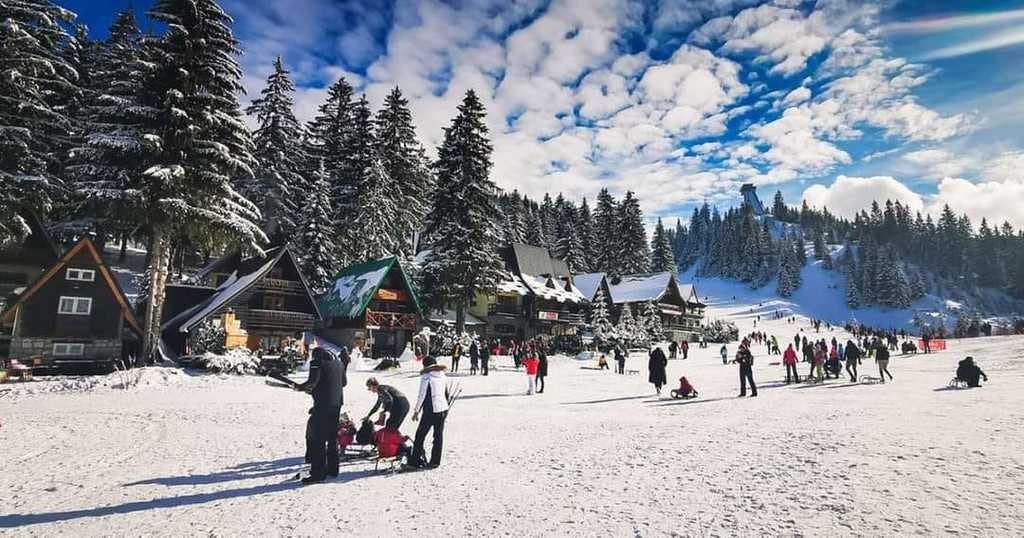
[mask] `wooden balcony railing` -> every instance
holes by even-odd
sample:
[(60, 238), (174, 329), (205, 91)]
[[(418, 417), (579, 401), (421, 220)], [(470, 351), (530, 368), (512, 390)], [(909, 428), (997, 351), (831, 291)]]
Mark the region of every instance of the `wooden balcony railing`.
[(308, 330), (313, 328), (314, 318), (312, 314), (297, 312), (272, 310), (258, 309), (249, 309), (245, 314), (246, 328), (266, 328), (304, 330)]
[(302, 293), (303, 289), (300, 282), (291, 280), (268, 278), (264, 278), (257, 283), (257, 288), (273, 291), (297, 293)]
[(417, 325), (418, 317), (416, 314), (406, 314), (390, 312), (381, 312), (367, 309), (366, 314), (366, 322), (367, 328), (374, 327), (380, 329), (386, 329), (397, 328), (415, 330)]

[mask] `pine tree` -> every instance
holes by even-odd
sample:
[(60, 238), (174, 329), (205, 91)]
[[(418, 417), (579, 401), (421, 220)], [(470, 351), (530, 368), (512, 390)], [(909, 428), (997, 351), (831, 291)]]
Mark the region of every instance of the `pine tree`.
[(498, 237), (495, 223), (491, 220), (497, 212), (496, 199), (497, 188), (490, 178), (492, 145), (488, 139), (484, 107), (471, 89), (466, 94), (456, 117), (445, 131), (435, 167), (437, 182), (433, 207), (427, 218), (427, 234), (432, 242), (432, 250), (423, 267), (423, 282), (435, 304), (454, 303), (456, 310), (456, 328), (458, 335), (464, 331), (465, 309), (478, 293), (491, 291), (502, 276), (504, 265), (498, 254)]
[(852, 309), (860, 308), (861, 304), (861, 298), (860, 289), (858, 283), (860, 279), (858, 271), (855, 269), (850, 271), (847, 277), (846, 298), (847, 305)]
[(802, 232), (797, 237), (795, 242), (795, 246), (797, 255), (797, 261), (801, 267), (805, 266), (807, 262), (806, 245)]
[(642, 214), (638, 201), (631, 191), (627, 193), (618, 209), (618, 249), (619, 257), (611, 272), (616, 275), (639, 274), (650, 272), (651, 255)]
[(310, 287), (314, 294), (321, 294), (327, 291), (336, 272), (339, 268), (335, 258), (336, 249), (332, 241), (334, 228), (329, 216), (333, 214), (330, 205), (330, 189), (325, 172), (321, 166), (312, 176), (306, 194), (298, 240), (301, 256), (300, 267)]
[(51, 190), (60, 184), (60, 150), (67, 145), (66, 134), (72, 130), (72, 124), (61, 105), (66, 96), (77, 93), (77, 73), (61, 54), (61, 44), (69, 38), (61, 25), (71, 23), (73, 14), (47, 0), (8, 0), (0, 4), (0, 246), (24, 238), (29, 232), (27, 225), (17, 213), (20, 208), (27, 207), (44, 211), (49, 210)]
[[(336, 172), (335, 197), (332, 202), (336, 215), (335, 223), (339, 262), (343, 266), (395, 253), (394, 224), (394, 206), (390, 194), (394, 192), (394, 186), (390, 178), (379, 165), (375, 135), (370, 108), (365, 94), (354, 105), (351, 112), (351, 130), (344, 140), (344, 154), (340, 170)], [(349, 194), (340, 202), (336, 199), (343, 193)]]
[(777, 190), (774, 196), (772, 212), (773, 216), (780, 221), (786, 221), (788, 217), (788, 210), (781, 192)]
[(577, 218), (579, 234), (583, 248), (584, 270), (588, 272), (597, 271), (598, 249), (599, 240), (595, 233), (595, 226), (592, 214), (587, 199), (584, 197), (578, 210)]
[(258, 209), (233, 189), (230, 183), (233, 177), (251, 176), (254, 163), (251, 135), (242, 123), (237, 96), (241, 91), (241, 69), (234, 57), (240, 52), (230, 28), (231, 19), (214, 0), (159, 0), (148, 14), (156, 21), (167, 25), (166, 35), (146, 41), (156, 69), (145, 85), (146, 104), (158, 109), (157, 120), (160, 152), (153, 165), (144, 172), (143, 186), (138, 195), (146, 210), (140, 214), (150, 232), (150, 270), (152, 277), (147, 302), (144, 356), (152, 358), (160, 332), (160, 322), (170, 255), (169, 243), (177, 235), (187, 235), (206, 242), (235, 241), (254, 247), (267, 239), (256, 223), (261, 218)]
[(677, 269), (674, 255), (670, 241), (660, 217), (656, 224), (654, 235), (651, 242), (651, 271), (658, 272), (669, 272), (676, 273)]
[(549, 194), (545, 194), (539, 213), (541, 226), (541, 237), (543, 242), (540, 246), (553, 250), (556, 246), (557, 242), (556, 225), (557, 227), (557, 215), (554, 203)]
[[(556, 248), (557, 256), (565, 260), (571, 273), (577, 274), (586, 272), (586, 265), (582, 243), (577, 233), (576, 227), (571, 224), (560, 227), (562, 230), (560, 233), (561, 237)], [(571, 213), (573, 210), (570, 205), (564, 212)]]
[(637, 321), (634, 317), (632, 310), (629, 304), (623, 304), (619, 319), (615, 329), (617, 336), (628, 346), (640, 344), (646, 335), (640, 335), (641, 329)]
[(593, 217), (594, 221), (595, 236), (602, 239), (595, 244), (595, 253), (596, 257), (592, 269), (596, 271), (614, 273), (619, 254), (616, 242), (612, 238), (618, 237), (618, 205), (607, 189), (603, 187), (598, 195)]
[(526, 226), (525, 242), (530, 245), (540, 247), (544, 247), (545, 241), (542, 220), (538, 211), (531, 211), (528, 215)]
[(393, 235), (396, 250), (406, 250), (413, 235), (423, 229), (424, 219), (434, 187), (434, 179), (429, 167), (425, 152), (416, 135), (407, 101), (396, 86), (387, 96), (383, 106), (375, 118), (375, 125), (378, 154), (386, 174), (390, 179), (394, 190), (386, 195), (394, 202), (395, 228)]
[(259, 97), (246, 109), (246, 113), (255, 117), (259, 125), (253, 134), (255, 149), (254, 155), (259, 162), (254, 180), (241, 191), (261, 209), (268, 234), (281, 241), (291, 237), (297, 225), (296, 218), (298, 207), (295, 197), (306, 187), (301, 173), (305, 158), (298, 147), (303, 131), (293, 112), (292, 95), (295, 89), (281, 58), (277, 57), (273, 65), (274, 69)]
[(398, 253), (400, 237), (394, 236), (394, 231), (398, 225), (395, 220), (398, 213), (395, 201), (391, 196), (393, 184), (379, 159), (373, 159), (364, 171), (356, 186), (356, 197), (361, 202), (351, 222), (351, 236), (354, 240), (354, 248), (350, 259), (357, 261), (377, 259)]
[(326, 100), (319, 106), (317, 114), (307, 127), (306, 152), (310, 160), (308, 174), (322, 166), (330, 188), (331, 197), (330, 204), (334, 212), (332, 223), (333, 231), (332, 238), (338, 251), (334, 254), (339, 263), (348, 264), (351, 242), (345, 235), (347, 226), (354, 213), (352, 204), (355, 194), (357, 180), (361, 175), (354, 176), (350, 175), (348, 146), (355, 133), (353, 89), (346, 79), (341, 78), (328, 88)]
[(599, 287), (593, 301), (590, 306), (590, 324), (596, 344), (601, 345), (608, 343), (616, 338), (616, 333), (614, 328), (611, 323), (608, 308), (607, 299), (603, 287)]
[(79, 145), (71, 151), (68, 166), (70, 199), (75, 209), (67, 215), (83, 222), (90, 222), (98, 237), (117, 231), (123, 238), (139, 224), (139, 214), (143, 209), (137, 194), (144, 184), (143, 174), (159, 154), (158, 107), (143, 102), (145, 80), (154, 74), (142, 45), (142, 36), (132, 10), (127, 9), (118, 13), (109, 31), (109, 37), (93, 58), (88, 79), (90, 85), (78, 113), (78, 123), (83, 135), (77, 139)]
[[(794, 281), (799, 279), (799, 269), (796, 265), (796, 255), (792, 244), (786, 237), (779, 243), (779, 260), (777, 278), (777, 285), (776, 292), (782, 297), (790, 297), (795, 292)], [(793, 274), (796, 269), (796, 275)]]
[(664, 330), (660, 314), (660, 310), (655, 301), (648, 301), (644, 306), (642, 317), (642, 323), (643, 333), (645, 337), (645, 344), (652, 345), (664, 339)]

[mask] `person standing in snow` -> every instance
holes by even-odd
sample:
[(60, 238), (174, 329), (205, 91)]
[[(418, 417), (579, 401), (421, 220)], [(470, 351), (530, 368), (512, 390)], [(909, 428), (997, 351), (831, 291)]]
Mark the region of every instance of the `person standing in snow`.
[(819, 383), (825, 380), (824, 366), (827, 358), (825, 343), (822, 341), (814, 344), (813, 360), (815, 377)]
[(885, 383), (885, 375), (889, 376), (890, 382), (894, 378), (888, 370), (888, 367), (890, 355), (888, 348), (880, 339), (876, 344), (875, 349), (875, 358), (879, 371), (882, 383)]
[(302, 484), (310, 484), (324, 481), (328, 476), (337, 477), (339, 467), (337, 430), (339, 425), (341, 408), (343, 404), (343, 388), (346, 383), (345, 370), (347, 366), (347, 355), (343, 349), (343, 359), (336, 359), (330, 352), (318, 346), (313, 350), (309, 368), (309, 377), (307, 381), (295, 386), (295, 390), (310, 392), (314, 401), (309, 423), (311, 427), (307, 439), (308, 446), (306, 453), (309, 458), (311, 467), (310, 475), (302, 479)]
[(660, 347), (655, 346), (649, 353), (649, 382), (655, 386), (656, 392), (660, 396), (662, 387), (667, 383), (667, 376), (666, 372), (667, 362), (667, 357)]
[(480, 356), (480, 350), (477, 342), (474, 340), (471, 344), (469, 351), (470, 358), (471, 364), (471, 375), (476, 375), (478, 372), (478, 368)]
[(383, 385), (375, 378), (370, 377), (366, 382), (367, 389), (377, 395), (377, 400), (375, 404), (362, 420), (367, 422), (377, 410), (381, 409), (380, 420), (387, 414), (387, 419), (384, 425), (388, 428), (399, 429), (410, 409), (409, 401), (400, 391), (388, 385)]
[(537, 376), (538, 393), (543, 393), (545, 388), (545, 378), (547, 377), (548, 369), (548, 358), (543, 346), (544, 345), (538, 345), (537, 352), (538, 361)]
[(797, 356), (792, 344), (789, 344), (783, 356), (783, 360), (786, 370), (786, 383), (788, 384), (792, 382), (800, 383), (800, 379), (796, 368), (797, 360)]
[(617, 368), (616, 370), (617, 374), (624, 375), (625, 373), (625, 368), (626, 354), (620, 345), (616, 344), (614, 348), (614, 357), (617, 364)]
[(528, 387), (527, 394), (531, 395), (535, 394), (536, 388), (536, 380), (540, 361), (531, 350), (526, 352), (525, 357), (522, 362), (525, 367), (528, 380)]
[(451, 352), (452, 369), (453, 373), (458, 371), (459, 367), (459, 363), (462, 353), (462, 346), (460, 342), (456, 341), (453, 345)]
[(852, 340), (849, 340), (846, 345), (844, 351), (844, 356), (846, 363), (846, 371), (850, 376), (851, 382), (856, 382), (858, 377), (858, 366), (861, 362), (861, 353), (859, 349)]
[(673, 339), (669, 345), (669, 359), (677, 359), (678, 345)]
[[(414, 422), (420, 420), (415, 436), (412, 455), (409, 461), (410, 466), (418, 468), (435, 468), (440, 465), (443, 446), (443, 436), (445, 423), (448, 411), (447, 388), (447, 383), (444, 371), (446, 366), (438, 364), (433, 357), (428, 357), (423, 360), (423, 369), (421, 370), (419, 391), (412, 418)], [(433, 441), (429, 463), (424, 462), (425, 453), (424, 444), (427, 434), (433, 432)]]
[(720, 349), (720, 354), (722, 361), (723, 365), (728, 364), (728, 353), (727, 344), (723, 343), (722, 347)]
[(739, 370), (741, 390), (739, 397), (746, 396), (748, 382), (751, 389), (751, 397), (757, 397), (757, 388), (753, 378), (752, 370), (753, 360), (753, 356), (749, 348), (749, 343), (745, 340), (740, 346), (734, 361), (739, 364)]
[(688, 358), (689, 344), (687, 340), (683, 340), (681, 343), (680, 348), (682, 352), (683, 360), (685, 360)]
[(490, 354), (491, 354), (489, 346), (485, 345), (480, 348), (481, 375), (487, 376), (489, 372), (489, 366)]
[(798, 352), (800, 349), (800, 335), (798, 334), (794, 336), (794, 342), (795, 348)]

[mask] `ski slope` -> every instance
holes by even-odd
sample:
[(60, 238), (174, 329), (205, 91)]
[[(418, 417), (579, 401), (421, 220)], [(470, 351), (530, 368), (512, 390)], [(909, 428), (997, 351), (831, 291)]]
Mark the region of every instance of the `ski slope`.
[[(126, 391), (101, 382), (83, 388), (59, 379), (63, 392), (27, 391), (28, 385), (8, 385), (13, 392), (0, 399), (0, 440), (4, 448), (0, 488), (5, 494), (0, 533), (11, 536), (96, 535), (192, 536), (289, 535), (406, 536), (884, 536), (955, 534), (978, 536), (1024, 536), (1024, 466), (1019, 447), (1024, 445), (1024, 337), (995, 337), (951, 342), (948, 350), (935, 355), (896, 357), (890, 365), (895, 381), (881, 385), (832, 380), (823, 385), (784, 385), (782, 367), (756, 346), (755, 376), (760, 386), (759, 397), (738, 399), (736, 366), (720, 364), (715, 345), (668, 364), (671, 382), (686, 374), (702, 395), (698, 400), (678, 401), (656, 396), (646, 380), (646, 358), (634, 354), (626, 366), (640, 374), (621, 376), (569, 358), (552, 358), (546, 393), (527, 397), (525, 376), (501, 358), (489, 377), (454, 376), (465, 390), (449, 418), (443, 467), (433, 471), (386, 476), (364, 462), (345, 463), (337, 480), (305, 488), (288, 479), (300, 469), (309, 397), (266, 384), (262, 378), (146, 374), (146, 385)], [(350, 372), (345, 410), (361, 417), (373, 403), (363, 384), (371, 374), (413, 396), (417, 381), (413, 368), (391, 373)], [(992, 379), (982, 389), (945, 390), (958, 359), (972, 353)], [(738, 302), (711, 307), (711, 316), (736, 321), (744, 334), (753, 329), (752, 312), (766, 305)], [(757, 326), (785, 342), (810, 327), (802, 317), (797, 325), (766, 319)]]

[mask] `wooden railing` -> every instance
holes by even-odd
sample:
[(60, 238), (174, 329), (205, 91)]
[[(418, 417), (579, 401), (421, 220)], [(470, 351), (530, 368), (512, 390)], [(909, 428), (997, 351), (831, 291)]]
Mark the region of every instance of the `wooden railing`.
[(366, 310), (366, 323), (367, 327), (376, 327), (382, 329), (399, 328), (404, 329), (415, 330), (417, 325), (418, 317), (416, 314), (405, 314), (389, 312), (380, 312), (368, 309)]
[(312, 329), (314, 322), (314, 316), (308, 313), (285, 311), (258, 309), (248, 309), (245, 315), (246, 328), (272, 328), (305, 330)]
[(267, 290), (286, 292), (301, 293), (304, 291), (300, 282), (296, 281), (282, 279), (264, 278), (257, 285), (257, 287)]

